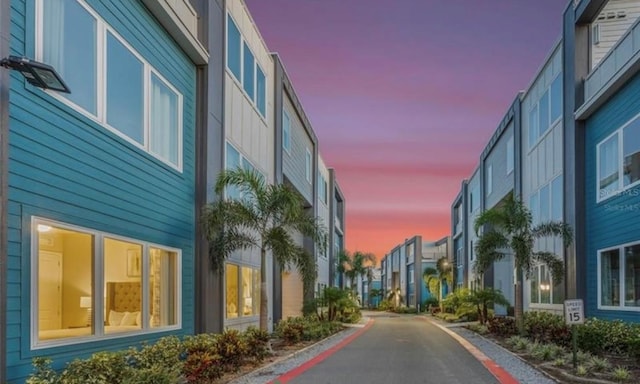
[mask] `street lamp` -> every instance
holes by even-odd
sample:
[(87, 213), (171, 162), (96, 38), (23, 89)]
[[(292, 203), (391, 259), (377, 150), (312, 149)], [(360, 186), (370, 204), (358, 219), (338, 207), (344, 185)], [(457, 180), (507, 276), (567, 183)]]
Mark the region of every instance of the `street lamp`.
[(60, 92), (71, 93), (71, 91), (52, 66), (46, 64), (31, 60), (25, 57), (10, 56), (1, 60), (0, 61), (0, 66), (19, 71), (29, 83), (37, 87), (45, 89), (49, 89)]

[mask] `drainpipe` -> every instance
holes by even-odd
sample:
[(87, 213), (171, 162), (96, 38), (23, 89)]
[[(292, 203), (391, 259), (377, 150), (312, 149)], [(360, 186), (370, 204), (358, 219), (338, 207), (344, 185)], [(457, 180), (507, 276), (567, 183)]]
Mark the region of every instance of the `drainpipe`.
[[(10, 78), (8, 70), (0, 68), (0, 383), (6, 382), (6, 338), (7, 280), (7, 250), (8, 217), (7, 213), (8, 201), (8, 149), (9, 127), (9, 100)], [(10, 35), (10, 0), (0, 0), (0, 59), (9, 55)]]

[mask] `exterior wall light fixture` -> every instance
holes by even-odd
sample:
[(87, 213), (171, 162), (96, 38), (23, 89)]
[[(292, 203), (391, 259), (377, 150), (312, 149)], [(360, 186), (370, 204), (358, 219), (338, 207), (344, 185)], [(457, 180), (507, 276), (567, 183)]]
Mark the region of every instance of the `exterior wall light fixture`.
[(45, 89), (49, 89), (60, 92), (71, 93), (70, 90), (59, 75), (52, 66), (46, 64), (31, 60), (25, 57), (11, 56), (0, 60), (0, 66), (19, 71), (29, 83), (37, 87)]

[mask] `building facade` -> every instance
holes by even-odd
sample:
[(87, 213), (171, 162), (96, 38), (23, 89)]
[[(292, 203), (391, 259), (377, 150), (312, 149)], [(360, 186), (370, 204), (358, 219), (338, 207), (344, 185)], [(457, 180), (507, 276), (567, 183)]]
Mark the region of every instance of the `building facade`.
[(8, 168), (8, 238), (6, 294), (6, 361), (6, 381), (22, 381), (32, 370), (31, 359), (40, 356), (51, 356), (59, 369), (67, 361), (99, 351), (120, 349), (171, 334), (181, 335), (194, 333), (194, 297), (195, 211), (196, 66), (208, 63), (208, 53), (198, 38), (198, 16), (189, 2), (131, 2), (116, 6), (109, 2), (75, 0), (71, 1), (10, 1), (10, 10), (4, 1), (2, 14), (11, 13), (11, 52), (53, 65), (71, 89), (70, 95), (33, 88), (15, 73), (1, 86), (11, 94), (7, 117), (10, 134)]

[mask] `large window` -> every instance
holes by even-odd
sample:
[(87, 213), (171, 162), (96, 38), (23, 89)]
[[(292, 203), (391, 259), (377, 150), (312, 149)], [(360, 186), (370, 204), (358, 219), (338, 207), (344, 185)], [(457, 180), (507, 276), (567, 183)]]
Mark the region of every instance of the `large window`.
[(321, 201), (326, 205), (328, 202), (328, 186), (327, 182), (325, 178), (322, 174), (318, 173), (318, 194)]
[(227, 263), (225, 273), (226, 283), (225, 299), (226, 297), (226, 318), (231, 319), (241, 317), (259, 316), (260, 290), (260, 270), (256, 268)]
[(38, 0), (38, 8), (42, 22), (36, 36), (37, 57), (58, 69), (72, 90), (71, 94), (52, 94), (120, 136), (177, 169), (182, 171), (182, 95), (158, 73), (155, 69), (86, 4), (80, 0)]
[[(264, 174), (260, 171), (248, 160), (237, 150), (234, 146), (227, 142), (226, 145), (226, 164), (225, 169), (230, 170), (240, 169), (251, 170), (258, 173), (264, 180)], [(226, 189), (226, 197), (230, 199), (236, 199), (241, 198), (241, 193), (238, 187), (234, 186), (228, 186)]]
[(538, 265), (533, 268), (530, 278), (530, 302), (533, 304), (562, 304), (565, 298), (564, 291), (564, 286), (562, 282), (555, 284), (552, 278), (549, 268), (545, 265)]
[(553, 220), (558, 221), (563, 221), (563, 190), (562, 185), (563, 179), (562, 174), (553, 179), (551, 182), (544, 185), (537, 191), (533, 192), (530, 196), (529, 201), (529, 208), (532, 214), (533, 224), (535, 225)]
[(563, 103), (562, 94), (562, 76), (559, 74), (532, 107), (529, 112), (529, 133), (528, 138), (529, 148), (532, 148), (538, 141), (558, 120), (562, 114)]
[(597, 154), (598, 164), (597, 168), (598, 192), (598, 201), (602, 200), (620, 193), (632, 186), (637, 185), (640, 181), (640, 116), (636, 116), (613, 134), (597, 145)]
[(598, 269), (598, 304), (599, 308), (608, 309), (622, 309), (640, 311), (640, 243), (628, 245), (606, 250), (599, 252)]
[(246, 41), (244, 39), (231, 15), (227, 15), (227, 67), (229, 71), (241, 85), (246, 95), (255, 106), (261, 116), (266, 117), (266, 77), (264, 72), (259, 65), (254, 55)]
[(180, 266), (181, 260), (180, 251), (131, 239), (126, 239), (99, 232), (42, 219), (33, 218), (32, 231), (35, 235), (31, 260), (32, 266), (32, 325), (32, 348), (36, 348), (76, 343), (122, 334), (137, 333), (179, 328), (181, 302)]

